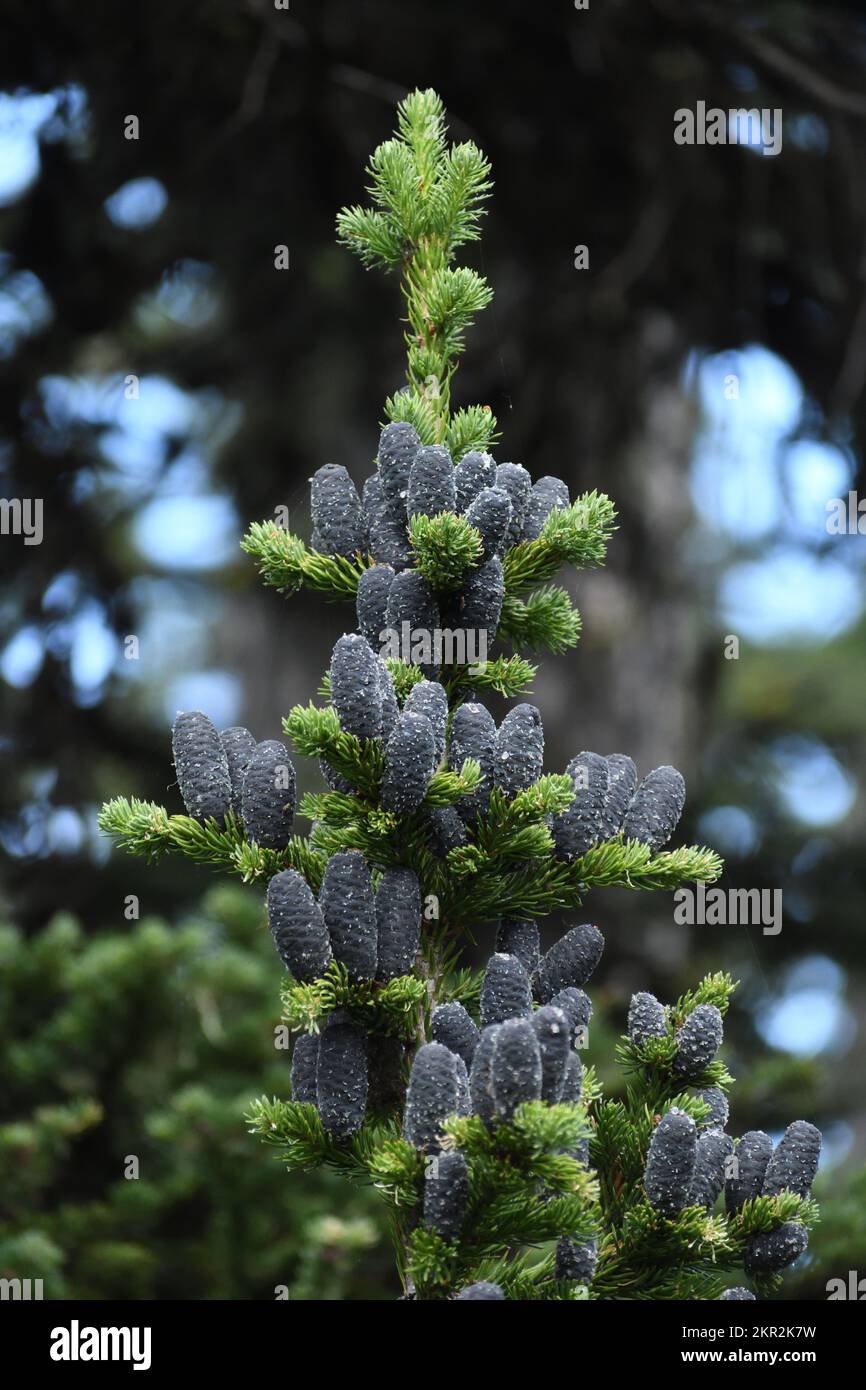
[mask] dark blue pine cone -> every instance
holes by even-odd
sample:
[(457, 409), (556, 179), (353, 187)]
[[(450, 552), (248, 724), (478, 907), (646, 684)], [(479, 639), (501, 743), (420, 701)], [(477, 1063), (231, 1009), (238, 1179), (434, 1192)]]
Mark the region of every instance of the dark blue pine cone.
[(324, 759), (319, 759), (319, 768), (329, 790), (345, 794), (351, 793), (353, 789), (349, 781), (338, 772)]
[(384, 870), (375, 894), (375, 905), (378, 934), (378, 962), (376, 978), (385, 981), (408, 974), (412, 971), (420, 940), (421, 922), (421, 895), (418, 877), (412, 869), (400, 867)]
[(248, 764), (256, 746), (256, 740), (250, 731), (242, 726), (233, 726), (222, 731), (219, 736), (227, 759), (231, 788), (231, 805), (236, 815), (240, 815), (241, 809), (243, 778)]
[(568, 987), (555, 994), (549, 1002), (564, 1011), (569, 1022), (571, 1043), (577, 1047), (585, 1037), (592, 1014), (592, 1006), (588, 995), (582, 990), (575, 987)]
[(295, 804), (295, 773), (285, 745), (275, 740), (267, 740), (258, 744), (248, 764), (244, 776), (241, 807), (246, 836), (263, 848), (278, 849), (285, 847), (291, 835)]
[(398, 571), (411, 567), (413, 560), (413, 552), (408, 536), (405, 514), (402, 519), (398, 518), (390, 508), (385, 498), (378, 473), (366, 480), (363, 491), (363, 505), (368, 535), (368, 542), (370, 553), (377, 564), (388, 564)]
[(524, 518), (523, 533), (523, 540), (530, 541), (538, 538), (551, 511), (568, 507), (570, 502), (568, 486), (561, 479), (548, 475), (537, 480), (530, 493)]
[[(469, 572), (464, 582), (458, 622), (462, 630), (479, 634), (472, 649), (479, 660), (484, 659), (496, 636), (505, 592), (502, 563), (500, 557), (495, 555), (474, 570)], [(485, 634), (486, 649), (482, 643), (481, 633)]]
[(382, 702), (382, 729), (381, 736), (383, 743), (387, 743), (400, 717), (400, 711), (391, 674), (386, 664), (381, 658), (377, 658), (380, 690)]
[(649, 1039), (665, 1037), (667, 1033), (667, 1011), (653, 994), (645, 992), (639, 992), (632, 996), (629, 1009), (627, 1028), (629, 1039), (637, 1045), (645, 1044)]
[(506, 1297), (501, 1287), (497, 1284), (485, 1281), (481, 1281), (465, 1287), (457, 1296), (455, 1301), (506, 1301)]
[(804, 1199), (808, 1197), (817, 1172), (822, 1140), (821, 1132), (813, 1125), (803, 1120), (798, 1120), (789, 1125), (769, 1160), (761, 1189), (762, 1195), (775, 1196), (788, 1189)]
[(570, 805), (553, 819), (552, 831), (556, 855), (563, 860), (572, 860), (583, 855), (594, 845), (600, 842), (603, 836), (605, 809), (609, 786), (609, 769), (607, 760), (592, 752), (584, 751), (571, 760), (566, 770), (572, 781), (574, 796)]
[(474, 499), (466, 512), (466, 520), (479, 532), (482, 542), (482, 559), (487, 560), (496, 554), (501, 554), (505, 548), (507, 535), (511, 519), (511, 503), (507, 494), (501, 487), (484, 487)]
[(416, 811), (423, 801), (432, 777), (435, 752), (435, 739), (429, 720), (425, 716), (405, 711), (400, 717), (394, 730), (386, 745), (380, 796), (383, 809), (401, 815)]
[(486, 814), (493, 782), (496, 741), (496, 725), (488, 710), (479, 703), (471, 702), (458, 707), (452, 718), (448, 765), (451, 770), (459, 772), (466, 757), (476, 759), (481, 766), (481, 780), (476, 791), (460, 798), (455, 806), (463, 821), (471, 822), (480, 814)]
[(542, 1061), (538, 1039), (530, 1021), (523, 1018), (510, 1018), (501, 1024), (497, 1033), (492, 1061), (492, 1089), (495, 1113), (501, 1120), (510, 1121), (521, 1104), (540, 1098), (542, 1081)]
[(317, 1071), (317, 1104), (323, 1128), (335, 1138), (348, 1138), (359, 1130), (364, 1121), (368, 1090), (367, 1042), (365, 1033), (353, 1024), (343, 1012), (339, 1011), (330, 1018), (320, 1037)]
[[(583, 1065), (578, 1053), (573, 1051), (568, 1054), (559, 1093), (557, 1097), (557, 1103), (577, 1105), (581, 1099), (583, 1076)], [(586, 1157), (582, 1157), (582, 1161), (586, 1161)]]
[(422, 1045), (415, 1054), (407, 1092), (402, 1134), (419, 1151), (434, 1153), (440, 1151), (443, 1126), (446, 1118), (459, 1112), (460, 1082), (456, 1056), (445, 1046), (436, 1042)]
[(511, 516), (505, 538), (505, 547), (507, 548), (517, 543), (522, 537), (525, 517), (529, 501), (532, 484), (530, 475), (522, 465), (508, 462), (499, 465), (496, 470), (496, 486), (506, 493), (511, 504)]
[(506, 919), (499, 922), (496, 939), (496, 952), (516, 956), (530, 977), (534, 974), (540, 959), (540, 935), (538, 924), (532, 920), (522, 920)]
[(432, 588), (426, 579), (416, 570), (406, 570), (397, 575), (391, 586), (387, 608), (387, 629), (399, 647), (399, 655), (406, 661), (418, 665), (424, 675), (434, 680), (440, 666), (436, 658), (436, 636), (441, 630), (440, 614)]
[(494, 767), (495, 784), (504, 791), (507, 796), (511, 796), (532, 786), (542, 774), (544, 750), (544, 733), (540, 712), (534, 705), (524, 703), (515, 707), (507, 713), (497, 733)]
[(380, 671), (377, 659), (366, 640), (358, 634), (344, 634), (333, 647), (330, 668), (330, 694), (343, 730), (362, 740), (380, 737), (382, 728), (382, 700)]
[(541, 1098), (551, 1104), (556, 1102), (560, 1095), (571, 1044), (571, 1031), (568, 1018), (563, 1010), (551, 1005), (541, 1006), (532, 1016), (531, 1023), (537, 1037), (541, 1054), (542, 1066)]
[(622, 826), (623, 837), (633, 839), (649, 846), (653, 853), (657, 852), (667, 843), (677, 826), (683, 810), (686, 792), (684, 780), (679, 772), (671, 766), (662, 766), (649, 773), (640, 784), (632, 800)]
[(734, 1286), (724, 1291), (719, 1297), (719, 1301), (756, 1301), (756, 1297), (752, 1292), (741, 1286)]
[(301, 1034), (295, 1041), (292, 1056), (291, 1078), (292, 1100), (297, 1103), (317, 1105), (317, 1070), (320, 1038), (318, 1034)]
[(763, 1181), (773, 1149), (773, 1144), (769, 1135), (762, 1131), (748, 1131), (738, 1141), (735, 1149), (736, 1175), (725, 1179), (725, 1202), (727, 1212), (732, 1213), (740, 1210), (746, 1202), (752, 1200), (761, 1194)]
[(793, 1264), (808, 1247), (808, 1233), (801, 1223), (787, 1221), (774, 1230), (753, 1235), (747, 1243), (744, 1258), (744, 1267), (747, 1273), (758, 1274), (777, 1272)]
[(438, 857), (443, 858), (452, 850), (465, 844), (467, 840), (467, 833), (463, 822), (453, 806), (438, 808), (432, 808), (427, 812), (426, 822), (430, 829), (433, 839), (433, 848)]
[(530, 978), (518, 959), (514, 956), (496, 953), (490, 957), (486, 968), (481, 990), (480, 1007), (482, 1027), (516, 1017), (528, 1016), (532, 1009), (532, 995)]
[(423, 1204), (423, 1220), (425, 1227), (450, 1244), (457, 1241), (464, 1223), (469, 1195), (469, 1176), (465, 1157), (458, 1151), (450, 1151), (435, 1156), (428, 1162), (425, 1172)]
[(725, 1184), (726, 1163), (733, 1152), (733, 1139), (718, 1129), (704, 1129), (698, 1133), (695, 1168), (689, 1195), (689, 1204), (704, 1206), (708, 1211), (712, 1209)]
[(611, 754), (605, 760), (608, 766), (608, 788), (603, 808), (600, 828), (602, 840), (610, 839), (621, 831), (625, 818), (638, 784), (636, 767), (632, 759), (624, 754)]
[(492, 1084), (492, 1067), (496, 1041), (501, 1025), (495, 1024), (482, 1029), (470, 1068), (470, 1097), (473, 1111), (488, 1125), (492, 1123), (495, 1111)]
[(727, 1097), (723, 1091), (717, 1087), (695, 1090), (695, 1097), (705, 1102), (710, 1108), (710, 1114), (705, 1120), (696, 1122), (699, 1130), (714, 1129), (724, 1129), (729, 1117), (729, 1105)]
[(317, 470), (311, 479), (311, 512), (316, 542), (315, 549), (327, 555), (350, 556), (367, 551), (367, 539), (364, 514), (358, 493), (346, 469), (342, 465), (326, 464)]
[(672, 1109), (665, 1114), (654, 1132), (650, 1145), (644, 1175), (644, 1185), (650, 1204), (658, 1214), (669, 1218), (673, 1217), (687, 1205), (695, 1167), (697, 1144), (696, 1127), (690, 1117), (680, 1110)]
[(359, 579), (356, 602), (356, 609), (359, 629), (373, 650), (378, 653), (385, 639), (381, 634), (387, 629), (387, 604), (389, 592), (395, 576), (395, 570), (388, 564), (377, 564), (365, 570)]
[(344, 964), (352, 981), (372, 980), (377, 974), (377, 926), (376, 909), (369, 869), (363, 855), (357, 849), (336, 852), (327, 862), (319, 895), (319, 904), (328, 933), (335, 960)]
[(409, 519), (416, 515), (434, 516), (444, 512), (454, 513), (456, 505), (456, 494), (454, 468), (451, 457), (447, 450), (439, 446), (432, 445), (419, 447), (409, 473), (407, 512)]
[(585, 1285), (591, 1283), (594, 1277), (597, 1263), (597, 1244), (596, 1240), (575, 1241), (566, 1236), (562, 1236), (557, 1243), (555, 1276), (558, 1281), (571, 1281)]
[(457, 1001), (451, 1001), (437, 1006), (433, 1011), (431, 1023), (431, 1031), (433, 1040), (445, 1046), (462, 1059), (467, 1067), (471, 1067), (480, 1036), (479, 1030), (463, 1005)]
[(324, 975), (332, 959), (330, 940), (322, 913), (306, 880), (296, 870), (286, 869), (271, 877), (267, 891), (267, 908), (269, 924), (277, 950), (285, 966), (298, 981), (309, 982)]
[(465, 512), (483, 488), (495, 486), (496, 466), (491, 454), (475, 451), (470, 451), (464, 455), (455, 468), (456, 510), (461, 514)]
[(713, 1005), (703, 1004), (697, 1006), (688, 1016), (676, 1035), (677, 1051), (673, 1064), (674, 1071), (687, 1078), (694, 1079), (701, 1075), (713, 1060), (723, 1040), (723, 1022), (719, 1010)]
[(378, 454), (378, 472), (385, 500), (393, 516), (405, 525), (407, 514), (407, 499), (410, 469), (420, 446), (420, 440), (413, 426), (407, 422), (393, 422), (385, 427), (381, 433)]
[(598, 928), (591, 924), (581, 924), (571, 929), (551, 947), (542, 959), (534, 980), (536, 996), (540, 1003), (546, 1004), (561, 990), (574, 985), (580, 986), (586, 983), (600, 961), (604, 946), (604, 939)]
[(434, 767), (438, 767), (444, 755), (448, 712), (448, 699), (445, 691), (441, 684), (425, 679), (415, 684), (410, 691), (404, 703), (404, 711), (424, 716), (428, 719), (434, 736)]
[(231, 806), (232, 792), (228, 760), (219, 733), (206, 715), (199, 711), (178, 713), (172, 729), (173, 758), (182, 799), (189, 815), (200, 821), (211, 817), (221, 822)]

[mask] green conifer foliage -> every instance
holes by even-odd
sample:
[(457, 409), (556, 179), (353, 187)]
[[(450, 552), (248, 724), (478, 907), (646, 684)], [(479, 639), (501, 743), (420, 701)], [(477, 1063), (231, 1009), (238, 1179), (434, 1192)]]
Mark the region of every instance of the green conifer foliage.
[[(250, 1111), (250, 1126), (296, 1170), (320, 1165), (377, 1188), (391, 1209), (398, 1271), (410, 1299), (711, 1299), (746, 1279), (759, 1295), (773, 1288), (816, 1217), (799, 1165), (798, 1184), (725, 1206), (721, 1190), (736, 1180), (736, 1148), (717, 1123), (726, 1108), (700, 1092), (726, 1093), (732, 1080), (718, 1054), (733, 980), (716, 974), (669, 1008), (640, 995), (618, 1057), (630, 1081), (622, 1098), (606, 1100), (594, 1072), (583, 987), (600, 964), (604, 937), (593, 924), (575, 924), (537, 961), (533, 923), (554, 911), (576, 911), (592, 887), (662, 890), (719, 877), (721, 861), (704, 846), (671, 846), (686, 790), (675, 768), (637, 772), (628, 756), (577, 752), (565, 772), (545, 771), (542, 713), (523, 699), (498, 727), (483, 703), (486, 690), (522, 698), (536, 673), (520, 649), (561, 652), (578, 642), (580, 618), (556, 573), (600, 566), (616, 524), (612, 501), (596, 491), (570, 500), (564, 483), (491, 458), (497, 424), (487, 406), (453, 407), (454, 376), (468, 327), (493, 294), (482, 275), (456, 261), (462, 246), (477, 239), (491, 185), (489, 164), (474, 144), (449, 145), (439, 96), (419, 90), (400, 104), (396, 133), (369, 160), (369, 204), (347, 208), (336, 219), (340, 243), (398, 278), (405, 303), (406, 387), (386, 400), (375, 470), (358, 495), (345, 472), (326, 465), (313, 480), (313, 535), (308, 543), (268, 522), (252, 526), (243, 543), (266, 583), (288, 594), (306, 587), (357, 603), (361, 637), (341, 637), (319, 703), (291, 710), (283, 727), (298, 753), (321, 761), (329, 788), (300, 802), (312, 830), (259, 846), (236, 813), (202, 820), (196, 786), (187, 795), (187, 816), (120, 799), (103, 808), (103, 827), (134, 854), (174, 851), (261, 882), (294, 869), (313, 891), (292, 923), (298, 943), (327, 928), (333, 959), (320, 978), (286, 980), (283, 1015), (292, 1030), (319, 1039), (300, 1048), (295, 1075), (304, 1100), (262, 1099)], [(498, 923), (501, 946), (481, 976), (460, 966), (467, 933)], [(404, 929), (415, 960), (402, 975), (383, 964), (396, 958), (394, 932)], [(465, 639), (481, 634), (512, 649), (492, 654)], [(405, 918), (388, 909), (396, 883), (403, 883)], [(272, 923), (285, 958), (286, 907)], [(197, 718), (202, 748), (219, 744)], [(209, 787), (220, 771), (207, 765), (199, 773)]]

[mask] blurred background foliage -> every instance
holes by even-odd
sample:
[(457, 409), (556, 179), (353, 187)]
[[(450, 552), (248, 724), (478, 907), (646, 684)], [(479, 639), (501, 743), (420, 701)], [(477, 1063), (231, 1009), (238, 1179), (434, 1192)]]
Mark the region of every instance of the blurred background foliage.
[[(782, 888), (785, 928), (678, 926), (670, 898), (599, 894), (586, 908), (607, 934), (591, 1060), (606, 1058), (634, 988), (671, 998), (707, 969), (728, 969), (743, 981), (728, 1027), (733, 1133), (803, 1115), (824, 1128), (824, 1222), (786, 1289), (822, 1299), (827, 1278), (866, 1267), (862, 1168), (866, 1151), (864, 880), (866, 627), (863, 536), (827, 532), (827, 502), (863, 490), (866, 351), (866, 21), (858, 4), (701, 0), (609, 0), (589, 8), (516, 4), (294, 3), (287, 12), (264, 0), (117, 7), (6, 0), (0, 70), (0, 472), (3, 496), (44, 498), (44, 543), (2, 537), (0, 845), (4, 855), (2, 1166), (10, 1173), (0, 1235), (0, 1272), (45, 1271), (47, 1294), (266, 1297), (287, 1281), (296, 1296), (393, 1296), (372, 1194), (335, 1193), (325, 1178), (289, 1182), (242, 1130), (247, 1098), (286, 1086), (285, 1058), (271, 1046), (279, 978), (259, 916), (179, 862), (148, 869), (99, 843), (94, 808), (118, 792), (180, 805), (170, 768), (168, 726), (177, 708), (198, 708), (272, 738), (290, 705), (310, 697), (350, 614), (310, 596), (288, 603), (262, 590), (236, 544), (243, 527), (285, 505), (307, 535), (307, 477), (326, 460), (369, 472), (384, 399), (403, 375), (396, 288), (364, 274), (332, 238), (336, 208), (362, 196), (362, 167), (408, 87), (436, 85), (446, 101), (454, 137), (476, 139), (492, 159), (497, 188), (477, 261), (497, 292), (471, 336), (456, 403), (488, 402), (504, 429), (500, 456), (611, 494), (621, 514), (606, 570), (573, 582), (585, 630), (577, 652), (545, 660), (535, 686), (553, 770), (583, 747), (679, 765), (690, 787), (683, 839), (710, 842), (728, 861), (723, 886)], [(706, 105), (782, 108), (784, 149), (675, 145), (673, 112)], [(138, 1183), (121, 1177), (126, 1153), (145, 1158)], [(127, 895), (141, 899), (141, 923), (124, 920)], [(275, 270), (274, 247), (286, 245), (291, 268)], [(317, 787), (316, 769), (301, 766), (301, 790)], [(589, 270), (574, 269), (576, 246), (589, 247)]]

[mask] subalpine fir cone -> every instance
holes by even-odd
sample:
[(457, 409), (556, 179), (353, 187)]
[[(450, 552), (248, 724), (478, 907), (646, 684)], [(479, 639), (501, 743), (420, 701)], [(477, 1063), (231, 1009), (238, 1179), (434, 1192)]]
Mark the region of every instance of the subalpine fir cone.
[(408, 537), (405, 515), (402, 520), (396, 516), (386, 500), (380, 477), (376, 473), (365, 481), (363, 492), (363, 504), (368, 532), (368, 542), (370, 553), (377, 565), (387, 565), (398, 571), (408, 568), (413, 564), (413, 552)]
[(467, 702), (457, 709), (452, 717), (448, 761), (448, 765), (451, 770), (459, 772), (465, 759), (473, 758), (481, 765), (481, 780), (476, 791), (459, 798), (456, 808), (462, 819), (468, 823), (487, 810), (493, 783), (496, 743), (496, 725), (488, 710), (481, 703)]
[(421, 895), (418, 877), (411, 868), (400, 867), (385, 870), (382, 874), (375, 896), (378, 944), (378, 961), (375, 978), (384, 981), (411, 973), (421, 936)]
[(761, 1188), (762, 1194), (773, 1196), (787, 1190), (795, 1193), (802, 1198), (808, 1197), (817, 1172), (822, 1140), (821, 1132), (813, 1125), (803, 1120), (798, 1120), (790, 1124), (769, 1159)]
[(689, 1203), (703, 1206), (708, 1210), (712, 1209), (725, 1184), (726, 1166), (734, 1148), (732, 1138), (718, 1129), (705, 1129), (698, 1132), (694, 1173), (689, 1196)]
[(432, 1040), (441, 1043), (462, 1059), (467, 1068), (471, 1068), (480, 1037), (479, 1029), (463, 1005), (458, 1001), (450, 1001), (437, 1006), (432, 1013), (431, 1028)]
[(592, 1006), (588, 995), (581, 989), (574, 987), (568, 987), (559, 991), (548, 1002), (563, 1011), (568, 1019), (570, 1031), (570, 1040), (573, 1046), (583, 1045), (592, 1013)]
[(266, 740), (257, 744), (244, 773), (241, 807), (246, 836), (263, 848), (278, 849), (285, 847), (291, 835), (295, 806), (296, 789), (294, 768), (284, 744), (276, 740)]
[(601, 840), (605, 806), (609, 785), (609, 770), (607, 760), (592, 752), (584, 751), (571, 760), (566, 770), (572, 781), (574, 796), (570, 805), (554, 817), (552, 831), (556, 853), (561, 859), (570, 860), (580, 857)]
[(292, 1098), (296, 1103), (317, 1105), (318, 1100), (317, 1085), (317, 1073), (320, 1038), (318, 1034), (302, 1033), (296, 1038), (292, 1052), (291, 1085)]
[(386, 745), (381, 790), (381, 801), (383, 809), (402, 815), (415, 811), (423, 801), (432, 778), (435, 762), (435, 738), (430, 721), (424, 716), (404, 709)]
[(571, 1050), (567, 1057), (559, 1092), (557, 1099), (557, 1103), (577, 1104), (581, 1098), (583, 1082), (583, 1064), (577, 1052)]
[(506, 715), (497, 732), (494, 760), (494, 782), (508, 797), (533, 786), (543, 771), (544, 733), (540, 713), (534, 705), (523, 703), (512, 708)]
[[(386, 612), (387, 628), (394, 635), (407, 659), (414, 659), (414, 651), (418, 643), (423, 654), (431, 658), (415, 662), (427, 678), (434, 679), (438, 672), (438, 664), (435, 658), (434, 639), (441, 626), (440, 613), (432, 587), (419, 571), (409, 569), (397, 574), (390, 588)], [(408, 651), (404, 650), (408, 642)]]
[(383, 743), (387, 743), (400, 717), (400, 711), (392, 678), (389, 670), (382, 658), (377, 658), (380, 691), (382, 703), (382, 729), (381, 736)]
[(605, 759), (608, 771), (608, 787), (602, 811), (600, 830), (602, 839), (608, 839), (619, 833), (622, 829), (625, 818), (638, 784), (637, 770), (633, 761), (629, 756), (622, 754), (609, 754)]
[(581, 924), (571, 929), (555, 943), (542, 958), (534, 979), (535, 994), (540, 1003), (548, 1003), (561, 990), (571, 986), (581, 986), (589, 979), (600, 961), (604, 946), (604, 939), (597, 927), (591, 924)]
[(448, 713), (448, 698), (443, 686), (437, 682), (422, 679), (413, 686), (405, 700), (403, 711), (424, 716), (430, 723), (434, 739), (434, 766), (438, 766), (444, 756)]
[(449, 1116), (458, 1113), (460, 1096), (460, 1079), (455, 1054), (442, 1044), (434, 1042), (422, 1045), (415, 1054), (407, 1090), (403, 1124), (403, 1133), (408, 1142), (421, 1152), (439, 1153), (444, 1123)]
[(428, 1161), (425, 1170), (423, 1201), (423, 1221), (426, 1228), (434, 1232), (447, 1242), (452, 1243), (458, 1239), (465, 1220), (469, 1193), (469, 1172), (465, 1157), (458, 1151), (449, 1151), (435, 1156)]
[(505, 919), (499, 922), (496, 937), (496, 952), (516, 956), (529, 976), (533, 975), (538, 966), (540, 958), (540, 932), (537, 922), (530, 920)]
[(458, 621), (460, 628), (467, 632), (479, 634), (472, 650), (484, 660), (484, 649), (480, 642), (482, 632), (488, 649), (495, 639), (500, 619), (505, 592), (502, 562), (497, 554), (466, 575), (463, 587)]
[(458, 513), (465, 513), (475, 498), (483, 489), (494, 485), (496, 478), (496, 464), (491, 455), (483, 452), (469, 450), (456, 465), (454, 478), (456, 492), (455, 505)]
[(373, 650), (378, 653), (385, 639), (383, 635), (387, 628), (387, 605), (389, 592), (395, 576), (395, 570), (388, 564), (377, 564), (366, 569), (359, 579), (356, 601), (356, 609), (359, 629)]
[(529, 500), (532, 483), (530, 475), (522, 465), (508, 462), (497, 465), (495, 486), (505, 492), (511, 505), (511, 515), (505, 538), (506, 547), (517, 544), (522, 538), (525, 516)]
[(482, 1029), (474, 1054), (470, 1070), (470, 1095), (472, 1110), (488, 1125), (493, 1121), (495, 1110), (493, 1092), (492, 1069), (497, 1037), (502, 1024), (494, 1024)]
[(644, 1174), (644, 1185), (650, 1205), (661, 1217), (674, 1218), (689, 1202), (689, 1195), (695, 1167), (697, 1147), (697, 1132), (693, 1120), (683, 1111), (673, 1108), (664, 1115), (653, 1133), (649, 1148)]
[(434, 851), (443, 859), (450, 851), (463, 845), (467, 842), (466, 826), (453, 806), (430, 808), (427, 814), (427, 822), (435, 839)]
[(364, 1119), (368, 1092), (367, 1041), (364, 1032), (341, 1011), (329, 1019), (320, 1036), (317, 1069), (317, 1105), (323, 1128), (335, 1138), (344, 1139), (359, 1131)]
[(747, 1289), (741, 1286), (734, 1286), (724, 1291), (719, 1297), (719, 1301), (756, 1301), (756, 1296)]
[(719, 1011), (714, 1005), (700, 1004), (690, 1013), (676, 1034), (677, 1050), (673, 1065), (675, 1072), (689, 1080), (701, 1075), (714, 1058), (723, 1040), (723, 1021)]
[(376, 976), (378, 945), (377, 916), (370, 871), (363, 854), (354, 849), (334, 853), (327, 863), (319, 895), (319, 905), (328, 931), (334, 958), (346, 967), (350, 980), (357, 981), (371, 980)]
[(542, 1082), (542, 1059), (538, 1038), (529, 1019), (509, 1018), (499, 1026), (492, 1057), (491, 1082), (495, 1114), (502, 1120), (510, 1121), (521, 1104), (540, 1098)]
[(453, 462), (447, 450), (438, 446), (432, 445), (419, 448), (412, 462), (408, 483), (407, 514), (410, 519), (416, 515), (434, 516), (444, 512), (455, 512), (456, 492)]
[(709, 1107), (710, 1113), (704, 1120), (696, 1122), (699, 1130), (706, 1129), (724, 1129), (729, 1117), (729, 1103), (726, 1094), (718, 1086), (694, 1091), (695, 1098), (704, 1101)]
[(744, 1265), (746, 1272), (752, 1274), (766, 1274), (780, 1271), (794, 1263), (808, 1246), (808, 1234), (805, 1227), (798, 1222), (788, 1221), (771, 1231), (758, 1233), (751, 1237), (746, 1246)]
[(388, 424), (381, 433), (378, 452), (378, 471), (384, 497), (391, 514), (405, 525), (407, 517), (407, 501), (410, 469), (420, 446), (420, 440), (414, 427), (407, 422), (398, 421)]
[(524, 518), (523, 533), (523, 541), (530, 541), (538, 538), (551, 511), (568, 507), (570, 500), (567, 484), (561, 479), (548, 475), (538, 478), (531, 489)]
[(479, 1281), (463, 1289), (456, 1297), (456, 1301), (506, 1301), (505, 1293), (499, 1285), (491, 1282)]
[(343, 730), (362, 740), (380, 737), (382, 729), (382, 695), (380, 671), (377, 658), (368, 642), (359, 634), (346, 634), (339, 638), (333, 649), (330, 667), (330, 694)]
[(306, 880), (294, 870), (286, 869), (273, 876), (269, 882), (267, 892), (267, 908), (269, 924), (277, 950), (285, 966), (298, 981), (307, 982), (322, 977), (331, 963), (332, 954), (328, 931), (320, 908)]
[(541, 1006), (532, 1016), (531, 1023), (537, 1037), (541, 1054), (542, 1069), (541, 1099), (554, 1104), (560, 1094), (571, 1043), (569, 1021), (564, 1011), (551, 1005)]
[(725, 1180), (725, 1202), (727, 1212), (732, 1213), (740, 1210), (745, 1203), (760, 1195), (765, 1174), (773, 1149), (772, 1139), (764, 1131), (748, 1131), (738, 1140), (735, 1148), (736, 1172)]
[(233, 726), (220, 732), (219, 737), (227, 759), (231, 789), (231, 808), (239, 817), (241, 810), (243, 780), (245, 772), (256, 746), (256, 739), (248, 729), (242, 726)]
[(686, 791), (684, 780), (679, 772), (671, 766), (662, 766), (652, 771), (643, 779), (633, 797), (622, 825), (622, 833), (625, 839), (633, 839), (645, 844), (655, 853), (667, 843), (680, 820), (685, 802)]
[(512, 1018), (529, 1015), (532, 1008), (532, 993), (530, 977), (516, 956), (494, 953), (489, 959), (482, 983), (480, 1003), (481, 1022), (483, 1027)]
[(653, 994), (646, 992), (638, 992), (632, 996), (628, 1014), (627, 1030), (630, 1040), (640, 1046), (653, 1038), (659, 1038), (667, 1036), (667, 1010)]
[(317, 539), (317, 549), (323, 553), (336, 556), (349, 556), (365, 552), (367, 548), (367, 536), (363, 509), (356, 488), (344, 466), (327, 463), (316, 471), (311, 481), (311, 508), (312, 520)]
[(221, 822), (230, 808), (232, 800), (232, 789), (227, 755), (218, 732), (208, 717), (200, 711), (178, 713), (172, 729), (172, 749), (178, 784), (185, 807), (189, 815), (201, 822), (211, 817)]
[(576, 1241), (564, 1235), (557, 1242), (555, 1274), (556, 1279), (562, 1281), (572, 1281), (579, 1284), (590, 1284), (594, 1278), (597, 1262), (598, 1249), (596, 1240)]
[(511, 519), (511, 503), (507, 494), (500, 486), (484, 487), (473, 500), (466, 512), (466, 519), (479, 533), (482, 543), (482, 558), (487, 561), (494, 555), (501, 555), (506, 547), (506, 539)]

